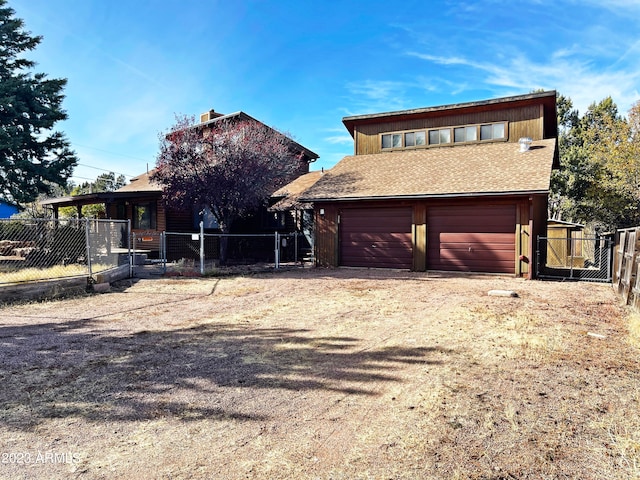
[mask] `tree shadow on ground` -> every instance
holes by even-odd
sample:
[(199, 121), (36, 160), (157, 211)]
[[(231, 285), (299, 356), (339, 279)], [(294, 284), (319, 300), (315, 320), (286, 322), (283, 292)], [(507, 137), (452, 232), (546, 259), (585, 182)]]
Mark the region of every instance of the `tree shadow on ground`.
[(94, 421), (143, 420), (171, 417), (185, 421), (206, 419), (264, 420), (274, 412), (266, 397), (284, 402), (297, 392), (320, 391), (359, 395), (376, 395), (381, 383), (402, 381), (397, 371), (407, 364), (435, 364), (441, 348), (367, 347), (358, 338), (313, 336), (313, 332), (303, 329), (266, 328), (216, 323), (166, 331), (144, 331), (128, 335), (110, 331), (97, 320), (85, 320), (0, 327), (1, 363), (0, 422), (10, 428), (27, 429), (49, 418), (81, 417)]

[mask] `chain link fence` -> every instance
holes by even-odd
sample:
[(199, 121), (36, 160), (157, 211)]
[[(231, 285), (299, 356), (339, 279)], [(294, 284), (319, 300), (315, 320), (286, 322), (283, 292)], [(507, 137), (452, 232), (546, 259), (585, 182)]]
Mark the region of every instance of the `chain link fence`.
[(277, 232), (270, 234), (231, 234), (211, 233), (156, 232), (141, 234), (135, 232), (132, 236), (132, 253), (134, 274), (142, 274), (143, 271), (151, 275), (158, 275), (170, 271), (181, 274), (199, 273), (203, 274), (214, 270), (220, 266), (220, 256), (221, 248), (226, 248), (227, 256), (226, 266), (250, 265), (259, 266), (267, 265), (276, 268), (286, 265), (303, 265), (304, 261), (311, 262), (310, 249), (304, 236), (299, 233), (282, 234)]
[(606, 237), (586, 237), (572, 238), (538, 237), (537, 244), (537, 264), (536, 269), (538, 278), (561, 279), (601, 282), (611, 282), (613, 267), (613, 240)]
[(85, 275), (90, 275), (129, 263), (129, 221), (90, 219), (0, 219), (0, 284), (25, 282)]

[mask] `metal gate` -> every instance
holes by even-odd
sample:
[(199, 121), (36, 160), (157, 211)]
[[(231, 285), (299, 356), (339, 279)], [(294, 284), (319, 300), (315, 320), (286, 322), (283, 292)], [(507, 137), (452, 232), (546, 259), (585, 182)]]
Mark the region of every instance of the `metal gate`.
[(166, 272), (166, 237), (165, 232), (148, 232), (140, 233), (132, 232), (131, 237), (131, 257), (130, 261), (131, 269), (131, 276), (142, 277), (162, 275)]
[(613, 253), (613, 240), (607, 237), (560, 238), (539, 236), (537, 240), (536, 265), (536, 273), (538, 278), (577, 280), (607, 283), (612, 281)]

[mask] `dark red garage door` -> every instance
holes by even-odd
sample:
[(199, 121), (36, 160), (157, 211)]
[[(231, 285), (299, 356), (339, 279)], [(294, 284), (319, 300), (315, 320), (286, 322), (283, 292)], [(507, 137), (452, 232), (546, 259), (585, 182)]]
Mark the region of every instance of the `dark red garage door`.
[(514, 205), (478, 205), (474, 206), (448, 206), (428, 208), (427, 229), (427, 257), (429, 270), (460, 271), (502, 273), (515, 273), (515, 230), (516, 210)]
[(340, 214), (340, 265), (347, 266), (389, 268), (411, 269), (412, 265), (412, 208), (359, 208), (342, 210)]

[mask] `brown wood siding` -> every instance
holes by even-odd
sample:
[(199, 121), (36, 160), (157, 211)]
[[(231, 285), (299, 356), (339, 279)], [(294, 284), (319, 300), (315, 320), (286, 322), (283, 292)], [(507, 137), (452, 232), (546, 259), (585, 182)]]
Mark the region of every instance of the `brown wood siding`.
[(160, 232), (166, 231), (167, 227), (167, 221), (166, 208), (163, 200), (159, 198), (156, 202), (157, 209), (156, 211), (157, 215), (156, 220), (156, 230)]
[(398, 208), (373, 208), (341, 209), (340, 214), (340, 265), (358, 267), (391, 268), (410, 269), (413, 265), (412, 242), (412, 209), (407, 207)]
[(431, 270), (501, 273), (515, 274), (516, 237), (515, 239), (516, 211), (515, 205), (455, 205), (431, 207), (428, 211), (428, 256), (427, 267)]
[(432, 118), (413, 119), (391, 122), (384, 122), (373, 124), (359, 125), (354, 131), (354, 142), (356, 149), (356, 154), (369, 154), (380, 153), (381, 149), (379, 133), (434, 128), (440, 127), (470, 125), (485, 123), (505, 121), (509, 122), (508, 142), (516, 142), (522, 137), (528, 137), (537, 140), (545, 138), (543, 125), (545, 120), (541, 116), (543, 111), (538, 104), (525, 107), (454, 115), (444, 115)]
[(166, 230), (166, 219), (164, 203), (161, 198), (155, 197), (143, 197), (130, 200), (126, 207), (127, 217), (133, 219), (133, 205), (156, 202), (156, 225), (155, 229), (134, 229), (132, 220), (132, 233), (136, 235), (137, 241), (137, 248), (142, 250), (159, 251), (160, 247), (160, 238), (159, 233)]
[[(531, 212), (531, 233), (529, 241), (530, 241), (530, 257), (531, 261), (530, 265), (529, 278), (534, 278), (535, 276), (534, 262), (539, 261), (536, 257), (537, 247), (537, 240), (539, 236), (546, 236), (547, 232), (548, 204), (548, 195), (532, 195)], [(541, 252), (542, 257), (541, 262), (545, 261), (546, 252)]]
[(413, 215), (414, 219), (413, 224), (413, 271), (426, 271), (427, 251), (427, 214), (426, 203), (420, 202), (415, 205)]
[(189, 210), (180, 210), (173, 208), (166, 208), (166, 226), (167, 231), (180, 233), (185, 232), (193, 232), (199, 230), (192, 225), (194, 221), (192, 212)]
[(516, 230), (516, 275), (521, 276), (529, 277), (532, 263), (531, 248), (530, 215), (531, 205), (531, 201), (523, 201), (517, 207)]
[(324, 267), (338, 267), (338, 207), (334, 204), (327, 204), (317, 203), (315, 210), (315, 251), (316, 265)]

